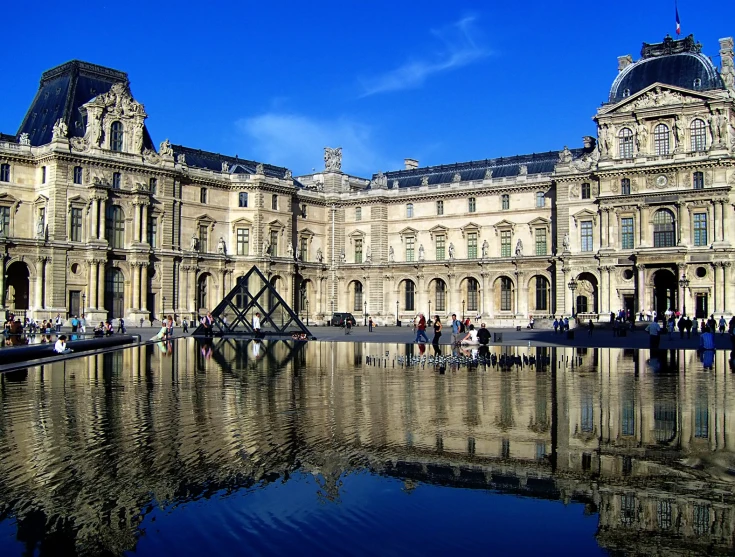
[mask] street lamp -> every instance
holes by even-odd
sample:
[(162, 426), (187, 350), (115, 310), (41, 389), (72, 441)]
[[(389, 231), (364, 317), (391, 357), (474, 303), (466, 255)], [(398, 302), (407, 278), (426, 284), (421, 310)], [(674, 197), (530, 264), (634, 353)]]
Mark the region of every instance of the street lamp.
[(162, 313), (161, 317), (161, 321), (163, 321), (165, 313), (166, 296), (164, 295), (162, 300), (163, 302)]
[(679, 281), (679, 285), (682, 289), (682, 293), (683, 315), (685, 316), (687, 315), (686, 308), (686, 290), (689, 286), (690, 282), (683, 273)]
[(81, 314), (84, 315), (85, 311), (86, 294), (84, 292), (82, 295), (82, 309)]
[(399, 303), (397, 299), (396, 304), (396, 326), (399, 326)]
[(307, 328), (309, 325), (309, 301), (310, 300), (306, 299), (306, 321)]
[(465, 301), (463, 298), (462, 303), (462, 322), (464, 322), (465, 318)]
[(568, 286), (572, 293), (572, 301), (571, 316), (573, 317), (575, 316), (574, 303), (574, 293), (577, 287), (578, 283), (576, 279), (574, 278), (573, 278), (569, 281)]
[(428, 311), (428, 316), (427, 316), (430, 321), (431, 317), (431, 300), (429, 300), (428, 303), (429, 310)]
[(364, 304), (364, 313), (363, 311), (364, 319), (364, 326), (367, 326), (367, 302), (365, 299)]

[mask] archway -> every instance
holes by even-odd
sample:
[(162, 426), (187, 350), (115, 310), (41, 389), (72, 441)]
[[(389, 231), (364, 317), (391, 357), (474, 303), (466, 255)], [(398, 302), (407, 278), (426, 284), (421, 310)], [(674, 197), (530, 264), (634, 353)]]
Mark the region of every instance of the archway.
[(119, 268), (113, 267), (107, 269), (105, 273), (105, 307), (107, 310), (110, 318), (120, 318), (124, 317), (124, 277), (122, 272)]
[(590, 273), (582, 273), (577, 278), (577, 287), (574, 293), (576, 297), (575, 302), (575, 314), (597, 314), (599, 310), (598, 301), (598, 282), (596, 277)]
[(536, 275), (529, 280), (528, 288), (528, 306), (535, 314), (542, 315), (546, 315), (550, 314), (550, 284), (547, 278), (542, 275)]
[(659, 269), (654, 274), (653, 278), (654, 292), (653, 291), (654, 307), (658, 316), (663, 316), (665, 312), (669, 309), (673, 310), (677, 308), (677, 302), (678, 286), (676, 277), (674, 273), (667, 269)]
[(506, 276), (499, 276), (494, 283), (494, 306), (497, 312), (515, 312), (515, 285), (512, 279)]
[[(7, 307), (11, 310), (25, 310), (29, 309), (29, 271), (28, 267), (24, 262), (16, 261), (9, 266), (7, 272), (7, 295), (5, 301)], [(2, 300), (0, 300), (0, 305), (2, 305)]]
[(412, 280), (404, 279), (399, 283), (399, 298), (400, 302), (399, 307), (403, 312), (415, 312), (417, 308), (416, 305), (416, 284)]
[[(364, 298), (363, 284), (356, 280), (352, 280), (348, 286), (348, 311), (357, 313), (361, 313), (365, 311)], [(336, 311), (342, 311), (341, 309)]]
[(463, 318), (469, 315), (475, 316), (480, 314), (480, 288), (479, 281), (473, 277), (468, 277), (463, 280), (460, 288), (462, 299), (464, 302), (464, 309), (466, 313)]
[(203, 309), (211, 309), (209, 306), (209, 282), (210, 277), (209, 273), (202, 273), (197, 280), (196, 301), (196, 306), (197, 312)]
[(448, 301), (447, 298), (447, 286), (445, 281), (439, 278), (436, 278), (431, 281), (429, 285), (429, 298), (431, 305), (430, 313), (441, 315), (448, 311), (447, 306)]
[[(275, 275), (269, 279), (270, 283), (277, 292), (282, 296), (281, 291), (280, 285), (281, 281), (281, 276)], [(269, 292), (268, 297), (268, 311), (270, 311), (274, 308), (276, 304), (276, 300), (274, 295)]]

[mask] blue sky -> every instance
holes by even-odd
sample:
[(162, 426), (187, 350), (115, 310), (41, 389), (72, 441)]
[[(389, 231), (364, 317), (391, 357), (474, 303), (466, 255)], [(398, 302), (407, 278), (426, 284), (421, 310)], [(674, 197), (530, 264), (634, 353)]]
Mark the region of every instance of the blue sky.
[[(42, 71), (75, 58), (127, 71), (134, 95), (149, 112), (147, 124), (156, 144), (168, 137), (172, 142), (286, 166), (299, 174), (323, 168), (323, 146), (343, 146), (343, 170), (359, 175), (400, 168), (405, 157), (419, 158), (421, 165), (441, 164), (581, 146), (581, 136), (595, 133), (591, 117), (606, 98), (617, 71), (617, 55), (632, 54), (637, 60), (642, 41), (657, 42), (674, 30), (674, 1), (654, 0), (625, 4), (610, 2), (439, 2), (359, 1), (291, 2), (115, 2), (90, 0), (86, 5), (57, 2), (11, 2), (3, 7), (4, 20), (20, 22), (35, 18), (32, 35), (9, 27), (2, 62), (0, 131), (14, 135), (35, 93)], [(718, 38), (735, 35), (731, 0), (713, 0), (705, 4), (679, 0), (682, 36), (692, 33), (719, 66)]]

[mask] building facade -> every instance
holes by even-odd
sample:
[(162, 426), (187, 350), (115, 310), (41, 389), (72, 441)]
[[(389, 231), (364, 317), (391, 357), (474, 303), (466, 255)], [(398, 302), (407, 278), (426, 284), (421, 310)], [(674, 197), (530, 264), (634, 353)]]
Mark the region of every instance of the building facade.
[(732, 314), (735, 308), (731, 242), (735, 177), (735, 76), (732, 38), (720, 40), (721, 68), (716, 67), (691, 37), (644, 45), (639, 61), (623, 55), (608, 98), (594, 114), (598, 137), (586, 137), (581, 148), (428, 167), (406, 158), (406, 169), (360, 178), (341, 172), (341, 149), (325, 149), (325, 170), (296, 178), (286, 168), (161, 142), (157, 150), (145, 126), (146, 110), (132, 95), (126, 73), (74, 60), (44, 73), (37, 94), (16, 135), (0, 135), (0, 241), (4, 272), (0, 274), (0, 307), (37, 318), (85, 313), (91, 321), (117, 317), (146, 322), (168, 314), (191, 319), (214, 307), (252, 265), (258, 265), (302, 317), (322, 322), (338, 310), (388, 323), (411, 318), (417, 313), (478, 315), (494, 326), (525, 324), (528, 319), (571, 313), (605, 321), (611, 311), (684, 309), (689, 315)]

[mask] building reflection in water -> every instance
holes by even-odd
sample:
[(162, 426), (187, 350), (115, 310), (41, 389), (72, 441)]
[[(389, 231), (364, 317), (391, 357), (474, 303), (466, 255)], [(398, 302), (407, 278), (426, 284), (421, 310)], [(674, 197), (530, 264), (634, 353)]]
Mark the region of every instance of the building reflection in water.
[(735, 531), (732, 490), (735, 466), (731, 404), (735, 387), (726, 352), (717, 352), (711, 369), (704, 369), (695, 352), (606, 349), (492, 347), (497, 358), (536, 358), (537, 365), (465, 366), (446, 360), (446, 373), (440, 374), (418, 345), (218, 341), (200, 345), (188, 338), (177, 343), (139, 347), (32, 368), (2, 376), (0, 388), (0, 517), (17, 517), (18, 537), (32, 548), (41, 543), (73, 546), (89, 553), (107, 550), (116, 553), (135, 548), (139, 523), (154, 503), (171, 506), (216, 492), (266, 484), (300, 470), (318, 477), (320, 499), (339, 500), (342, 474), (351, 470), (366, 470), (404, 480), (408, 490), (418, 482), (483, 489), (497, 489), (526, 496), (582, 502), (599, 515), (598, 542), (605, 548), (630, 552), (732, 552)]

